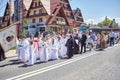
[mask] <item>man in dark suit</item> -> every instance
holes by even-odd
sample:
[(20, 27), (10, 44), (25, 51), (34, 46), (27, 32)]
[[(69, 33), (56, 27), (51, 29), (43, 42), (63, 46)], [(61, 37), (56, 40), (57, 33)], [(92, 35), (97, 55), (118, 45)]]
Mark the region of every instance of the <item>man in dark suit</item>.
[(86, 43), (87, 37), (85, 32), (83, 32), (82, 35), (82, 37), (80, 41), (81, 43), (81, 49), (80, 53), (82, 53), (83, 52), (83, 48), (84, 48), (84, 54), (86, 51)]

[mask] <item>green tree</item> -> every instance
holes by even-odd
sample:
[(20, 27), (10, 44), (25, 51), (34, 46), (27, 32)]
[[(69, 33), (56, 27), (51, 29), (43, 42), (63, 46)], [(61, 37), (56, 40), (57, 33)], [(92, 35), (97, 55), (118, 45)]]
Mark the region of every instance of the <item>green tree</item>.
[(97, 24), (97, 25), (101, 27), (106, 26), (110, 26), (110, 25), (112, 22), (112, 20), (106, 17), (105, 20), (104, 20), (101, 22)]

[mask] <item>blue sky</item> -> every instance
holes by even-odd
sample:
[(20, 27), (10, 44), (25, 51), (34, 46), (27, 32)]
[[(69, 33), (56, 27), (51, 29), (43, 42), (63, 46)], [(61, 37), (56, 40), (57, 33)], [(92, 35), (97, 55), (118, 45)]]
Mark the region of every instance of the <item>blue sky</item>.
[[(87, 21), (92, 20), (96, 21), (100, 21), (99, 20), (104, 18), (106, 16), (110, 17), (111, 19), (116, 18), (120, 18), (120, 0), (69, 0), (71, 5), (72, 9), (76, 9), (77, 7), (81, 9), (83, 16), (86, 22)], [(0, 0), (0, 3), (2, 2), (2, 4), (0, 4), (0, 11), (0, 16), (2, 16), (4, 12), (5, 5), (8, 0)]]
[(89, 20), (87, 21), (91, 20), (98, 21), (102, 20), (105, 16), (107, 16), (112, 19), (115, 18), (119, 19), (119, 21), (120, 21), (119, 17), (120, 19), (120, 0), (70, 0), (70, 1), (72, 8), (72, 9), (76, 9), (78, 7), (81, 9), (83, 16), (86, 21)]

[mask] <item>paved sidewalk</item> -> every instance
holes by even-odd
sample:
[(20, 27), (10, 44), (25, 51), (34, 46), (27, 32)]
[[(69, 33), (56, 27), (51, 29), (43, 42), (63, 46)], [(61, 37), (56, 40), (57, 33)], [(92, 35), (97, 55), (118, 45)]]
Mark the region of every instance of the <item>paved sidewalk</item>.
[(6, 51), (5, 55), (8, 59), (9, 58), (17, 57), (16, 50), (11, 50), (7, 52)]

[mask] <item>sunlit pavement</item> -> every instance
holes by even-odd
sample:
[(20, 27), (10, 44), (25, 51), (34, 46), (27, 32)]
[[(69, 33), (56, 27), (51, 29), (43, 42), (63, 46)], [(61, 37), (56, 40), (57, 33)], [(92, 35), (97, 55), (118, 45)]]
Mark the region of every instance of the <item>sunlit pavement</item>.
[(15, 55), (12, 57), (10, 57), (4, 61), (0, 62), (0, 80), (6, 80), (4, 79), (11, 80), (47, 80), (120, 80), (120, 44), (116, 44), (116, 45), (112, 47), (108, 47), (106, 50), (102, 51), (96, 51), (88, 52), (83, 54), (79, 54), (75, 55), (72, 59), (64, 59), (52, 61), (50, 61), (46, 63), (39, 63), (39, 62), (33, 66), (27, 66), (29, 67), (24, 66), (24, 64), (17, 60), (17, 56)]

